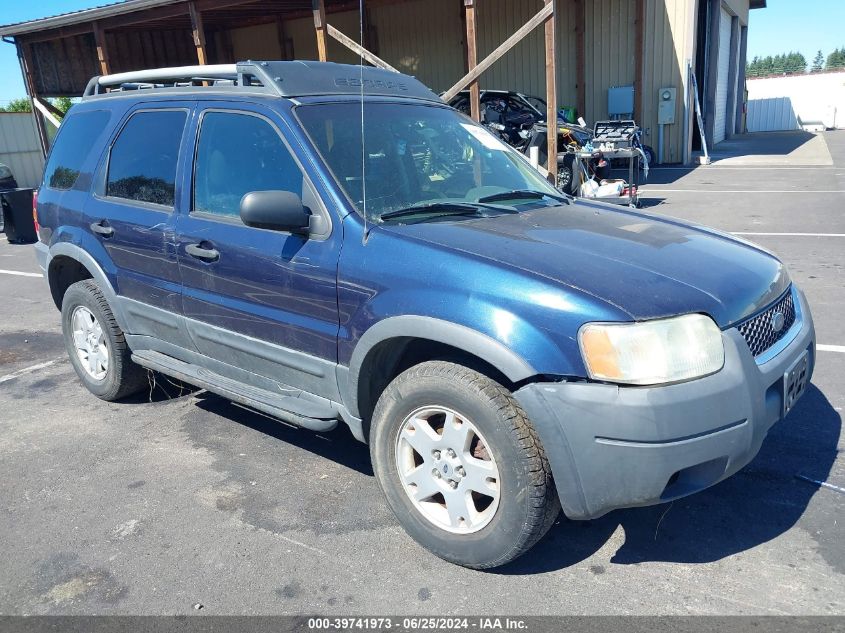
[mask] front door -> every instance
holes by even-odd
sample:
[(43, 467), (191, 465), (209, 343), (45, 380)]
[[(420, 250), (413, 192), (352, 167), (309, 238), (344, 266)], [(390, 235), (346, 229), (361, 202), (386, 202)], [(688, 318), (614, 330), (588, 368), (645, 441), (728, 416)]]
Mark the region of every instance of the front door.
[(201, 106), (196, 127), (195, 158), (187, 213), (180, 214), (176, 224), (178, 258), (183, 287), (183, 306), (186, 324), (198, 352), (228, 367), (230, 375), (244, 381), (252, 375), (268, 378), (284, 387), (293, 387), (334, 399), (337, 393), (335, 371), (338, 322), (336, 275), (341, 239), (339, 230), (320, 236), (305, 236), (244, 226), (239, 217), (240, 198), (251, 191), (284, 190), (298, 194), (315, 215), (326, 213), (302, 169), (282, 135), (279, 122), (272, 111), (237, 104), (225, 105), (218, 103)]

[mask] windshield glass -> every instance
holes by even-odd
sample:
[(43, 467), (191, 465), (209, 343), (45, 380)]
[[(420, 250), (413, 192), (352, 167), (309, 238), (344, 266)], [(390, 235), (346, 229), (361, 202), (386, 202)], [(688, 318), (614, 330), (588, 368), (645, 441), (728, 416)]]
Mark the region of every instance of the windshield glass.
[[(360, 103), (334, 103), (301, 106), (295, 112), (341, 186), (359, 213), (376, 222), (389, 213), (436, 203), (440, 209), (444, 203), (478, 204), (481, 199), (513, 190), (524, 193), (511, 199), (497, 195), (496, 205), (516, 208), (520, 210), (558, 203), (547, 196), (561, 197), (522, 156), (466, 117), (450, 108), (402, 103), (365, 103), (363, 122)], [(524, 196), (525, 190), (539, 192), (537, 196)], [(367, 146), (362, 153), (362, 126)]]

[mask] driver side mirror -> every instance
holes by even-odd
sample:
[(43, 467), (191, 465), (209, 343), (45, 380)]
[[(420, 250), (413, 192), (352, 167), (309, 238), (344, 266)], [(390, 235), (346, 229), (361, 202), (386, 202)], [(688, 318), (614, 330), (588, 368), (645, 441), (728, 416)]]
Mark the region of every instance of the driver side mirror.
[(304, 206), (300, 197), (289, 191), (270, 190), (250, 192), (243, 196), (240, 203), (240, 217), (244, 224), (251, 227), (308, 235), (311, 216), (310, 210)]

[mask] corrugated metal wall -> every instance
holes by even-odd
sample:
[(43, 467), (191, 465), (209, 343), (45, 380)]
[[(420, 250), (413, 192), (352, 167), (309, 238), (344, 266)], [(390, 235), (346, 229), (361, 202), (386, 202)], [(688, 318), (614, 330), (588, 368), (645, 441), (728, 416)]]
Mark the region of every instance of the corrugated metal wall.
[(615, 86), (629, 86), (634, 84), (636, 65), (635, 59), (636, 19), (636, 0), (593, 0), (585, 4), (585, 68), (586, 86), (585, 99), (586, 119), (591, 122), (607, 118), (607, 88)]
[(440, 92), (448, 88), (465, 73), (464, 35), (461, 17), (462, 3), (452, 0), (417, 0), (412, 2), (374, 6), (370, 11), (370, 20), (377, 34), (379, 55), (402, 72), (415, 76), (434, 90)]
[[(481, 88), (496, 89), (512, 89), (545, 98), (545, 63), (544, 30), (541, 24), (482, 76), (480, 82)], [(476, 3), (478, 60), (482, 59), (517, 30), (544, 6), (539, 0), (481, 0)], [(574, 2), (570, 0), (558, 0), (556, 4), (557, 76), (558, 103), (562, 106), (577, 106), (576, 50), (576, 15)]]
[[(263, 60), (284, 59), (284, 55), (279, 44), (279, 38), (278, 29), (275, 23), (254, 26), (230, 30), (233, 53), (238, 60)], [(312, 27), (312, 40), (313, 38), (313, 21), (311, 21)]]
[[(368, 9), (378, 55), (402, 71), (415, 76), (438, 92), (447, 89), (465, 73), (463, 3), (459, 0), (412, 0), (399, 3), (376, 4)], [(643, 114), (639, 123), (648, 133), (645, 141), (657, 149), (657, 96), (659, 88), (674, 87), (678, 89), (675, 124), (667, 126), (663, 157), (666, 162), (683, 161), (685, 60), (693, 57), (696, 10), (693, 0), (644, 0), (646, 37), (644, 41)], [(637, 0), (587, 0), (585, 7), (585, 118), (590, 122), (607, 117), (607, 88), (635, 84)], [(483, 88), (508, 88), (544, 97), (545, 83), (543, 29), (541, 25), (483, 75), (480, 82)], [(480, 0), (477, 5), (478, 60), (483, 58), (542, 8), (542, 0)], [(576, 35), (577, 10), (574, 0), (556, 0), (558, 105), (577, 106)], [(312, 17), (284, 22), (285, 36), (292, 41), (295, 59), (316, 59), (317, 53)], [(255, 38), (267, 40), (266, 45), (278, 50), (277, 36), (264, 26), (232, 31), (236, 58), (255, 56), (241, 54), (251, 49)], [(329, 23), (358, 41), (359, 27), (357, 11), (329, 14)], [(358, 56), (330, 38), (329, 60), (357, 64)]]
[(20, 187), (35, 188), (40, 184), (44, 163), (38, 134), (33, 117), (30, 113), (0, 113), (0, 162), (8, 166), (12, 171)]
[(693, 58), (693, 40), (695, 32), (695, 3), (687, 0), (646, 0), (643, 75), (643, 115), (638, 123), (649, 132), (645, 142), (658, 151), (657, 102), (659, 89), (673, 87), (677, 88), (677, 98), (675, 112), (675, 123), (665, 127), (663, 162), (682, 162), (684, 158), (684, 101), (686, 60)]

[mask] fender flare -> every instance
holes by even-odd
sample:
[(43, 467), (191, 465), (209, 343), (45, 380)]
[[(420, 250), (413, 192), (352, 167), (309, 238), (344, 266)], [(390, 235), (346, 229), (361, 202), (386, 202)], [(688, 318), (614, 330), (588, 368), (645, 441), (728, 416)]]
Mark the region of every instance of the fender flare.
[(409, 338), (422, 339), (449, 345), (480, 358), (494, 367), (510, 380), (516, 383), (539, 373), (519, 355), (500, 342), (487, 335), (462, 325), (428, 316), (403, 315), (387, 318), (371, 326), (360, 338), (350, 360), (346, 389), (341, 389), (351, 413), (359, 417), (358, 386), (361, 370), (369, 354), (378, 344), (390, 339), (399, 338)]
[(87, 269), (105, 296), (118, 324), (122, 330), (126, 331), (126, 321), (122, 309), (122, 305), (112, 284), (105, 272), (93, 256), (77, 245), (69, 242), (59, 242), (49, 247), (45, 271), (49, 284), (49, 272), (52, 261), (56, 256), (65, 256), (77, 261)]

